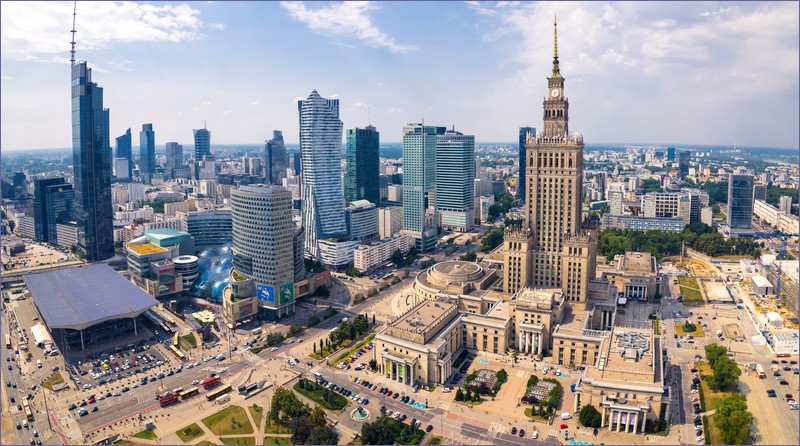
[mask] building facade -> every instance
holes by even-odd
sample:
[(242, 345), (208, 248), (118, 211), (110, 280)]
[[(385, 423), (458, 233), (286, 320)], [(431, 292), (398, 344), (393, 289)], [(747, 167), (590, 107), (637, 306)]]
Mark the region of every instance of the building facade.
[(736, 174), (729, 174), (728, 194), (727, 223), (731, 233), (746, 233), (752, 231), (752, 222), (754, 202), (753, 199), (753, 191), (754, 179), (752, 175)]
[(379, 210), (374, 203), (364, 200), (358, 200), (350, 203), (346, 211), (348, 232), (351, 240), (366, 243), (379, 239)]
[(151, 182), (152, 176), (156, 173), (155, 148), (155, 134), (152, 123), (142, 124), (142, 130), (140, 133), (140, 152), (139, 175), (143, 182), (147, 183)]
[(394, 253), (398, 250), (405, 255), (409, 250), (409, 241), (406, 235), (400, 234), (367, 244), (363, 244), (355, 248), (353, 255), (354, 259), (354, 267), (363, 273), (367, 273), (389, 261)]
[(73, 220), (74, 192), (71, 184), (67, 183), (64, 178), (58, 177), (56, 178), (38, 178), (34, 180), (34, 214), (35, 238), (41, 241), (56, 244), (57, 240), (56, 224), (62, 223)]
[(398, 233), (402, 229), (403, 221), (403, 208), (400, 206), (389, 206), (385, 207), (382, 207), (378, 210), (379, 214), (379, 234), (381, 239), (391, 237)]
[(474, 225), (475, 216), (474, 203), (475, 154), (475, 139), (473, 135), (464, 135), (454, 130), (448, 130), (442, 135), (436, 135), (436, 157), (435, 202), (437, 211), (440, 216), (440, 225), (443, 229), (461, 232), (468, 232)]
[(203, 129), (193, 129), (194, 143), (194, 156), (195, 162), (203, 161), (206, 155), (211, 155), (211, 132), (207, 130), (204, 125)]
[(422, 252), (430, 250), (436, 242), (438, 230), (434, 221), (435, 210), (434, 193), (435, 193), (437, 128), (433, 126), (426, 126), (422, 124), (409, 124), (403, 128), (403, 192), (402, 196), (403, 210), (403, 231), (410, 237), (414, 239), (418, 249)]
[(181, 222), (181, 230), (190, 234), (195, 239), (195, 246), (198, 251), (211, 247), (217, 247), (232, 241), (232, 215), (230, 209), (213, 209), (209, 210), (184, 212), (177, 211), (176, 216)]
[(278, 130), (273, 130), (273, 138), (265, 141), (265, 176), (269, 184), (282, 185), (284, 177), (285, 179), (288, 165), (288, 159), (284, 142), (282, 131)]
[(380, 205), (379, 177), (380, 159), (379, 153), (380, 139), (380, 134), (373, 125), (369, 125), (365, 128), (354, 128), (346, 130), (346, 158), (347, 166), (344, 178), (344, 191), (345, 201), (349, 203), (359, 200), (366, 200), (378, 206)]
[(671, 232), (681, 232), (686, 224), (682, 217), (647, 217), (628, 215), (618, 215), (604, 214), (601, 221), (603, 229), (609, 228), (639, 230), (657, 230)]
[(528, 126), (519, 128), (519, 142), (518, 146), (519, 156), (519, 179), (517, 183), (517, 197), (520, 197), (524, 203), (526, 182), (526, 144), (529, 137), (535, 138), (536, 134), (536, 129), (533, 127)]
[(165, 165), (166, 173), (170, 175), (170, 177), (175, 177), (174, 170), (183, 166), (183, 146), (175, 142), (166, 142), (166, 152)]
[(132, 176), (132, 168), (133, 164), (132, 153), (132, 141), (131, 130), (129, 127), (124, 134), (116, 138), (116, 158), (126, 159), (128, 163), (127, 166), (128, 169), (126, 175), (121, 175), (121, 171), (117, 173), (117, 177), (124, 177), (130, 179)]

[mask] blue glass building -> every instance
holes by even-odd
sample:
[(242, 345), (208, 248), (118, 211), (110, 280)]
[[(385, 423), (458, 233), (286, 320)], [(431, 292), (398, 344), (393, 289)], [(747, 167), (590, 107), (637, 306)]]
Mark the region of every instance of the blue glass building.
[(150, 182), (153, 174), (155, 173), (155, 133), (152, 124), (148, 123), (149, 124), (143, 124), (140, 134), (140, 169), (139, 167), (140, 176), (144, 182)]
[(344, 186), (345, 202), (349, 203), (360, 200), (366, 200), (379, 207), (380, 201), (379, 177), (380, 161), (379, 153), (380, 139), (380, 134), (374, 126), (370, 125), (363, 129), (359, 128), (348, 129), (346, 133), (346, 156), (347, 166), (344, 178)]
[(132, 157), (132, 141), (131, 130), (129, 127), (126, 132), (126, 133), (116, 138), (116, 158), (122, 158), (127, 159), (128, 163), (128, 173), (127, 177), (130, 178), (132, 177), (132, 168), (133, 164)]

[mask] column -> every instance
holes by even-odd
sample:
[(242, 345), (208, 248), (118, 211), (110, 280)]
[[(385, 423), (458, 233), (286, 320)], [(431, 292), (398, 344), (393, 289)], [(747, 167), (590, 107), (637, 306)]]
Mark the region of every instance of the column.
[(543, 335), (541, 334), (539, 334), (538, 339), (539, 340), (538, 347), (538, 355), (540, 355), (541, 356), (543, 352)]
[(615, 411), (609, 410), (608, 430), (608, 431), (612, 431), (614, 421), (613, 416), (613, 415)]
[(634, 418), (633, 424), (632, 422), (631, 425), (631, 430), (633, 433), (637, 433), (638, 426), (637, 428), (638, 420), (638, 412), (637, 412), (633, 414)]
[(84, 343), (83, 334), (83, 330), (79, 330), (81, 342), (81, 349), (83, 350), (85, 348)]
[(133, 318), (134, 331), (134, 335), (136, 336), (138, 335), (136, 321), (136, 317)]
[(599, 427), (605, 427), (607, 411), (606, 407), (602, 407), (601, 426)]
[(616, 425), (614, 431), (618, 432), (620, 428), (621, 422), (621, 418), (622, 414), (621, 411), (617, 411), (617, 418)]
[[(642, 413), (641, 434), (645, 434), (645, 430), (646, 420), (647, 418), (646, 413)], [(665, 412), (668, 413), (669, 413), (669, 411)]]

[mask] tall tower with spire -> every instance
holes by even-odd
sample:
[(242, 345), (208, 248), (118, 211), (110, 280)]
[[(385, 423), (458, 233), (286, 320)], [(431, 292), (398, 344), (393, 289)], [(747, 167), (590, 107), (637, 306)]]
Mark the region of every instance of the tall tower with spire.
[(583, 139), (582, 135), (569, 132), (569, 104), (564, 87), (565, 80), (560, 72), (557, 41), (557, 23), (554, 21), (554, 45), (552, 73), (548, 78), (548, 87), (543, 103), (544, 131), (528, 137), (526, 144), (525, 162), (526, 178), (525, 193), (526, 215), (522, 231), (510, 231), (505, 244), (504, 263), (505, 291), (511, 293), (528, 286), (538, 287), (561, 288), (568, 300), (579, 301), (585, 298), (589, 280), (594, 278), (595, 268), (596, 239), (594, 234), (582, 227), (582, 217)]
[(111, 194), (111, 163), (112, 153), (109, 134), (109, 110), (103, 107), (103, 89), (91, 80), (91, 72), (86, 61), (75, 61), (75, 27), (76, 5), (73, 14), (73, 23), (71, 47), (71, 88), (73, 155), (75, 210), (77, 223), (81, 233), (78, 243), (78, 247), (89, 261), (100, 261), (114, 256), (113, 223), (113, 212)]

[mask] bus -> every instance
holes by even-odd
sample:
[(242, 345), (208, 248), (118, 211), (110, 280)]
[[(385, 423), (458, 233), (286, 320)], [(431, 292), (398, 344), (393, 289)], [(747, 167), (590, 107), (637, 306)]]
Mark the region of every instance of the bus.
[(199, 392), (199, 388), (197, 387), (192, 387), (192, 388), (184, 390), (178, 393), (181, 400), (185, 400), (189, 398), (198, 394)]
[(33, 416), (31, 408), (27, 398), (23, 396), (22, 401), (23, 410), (28, 421), (33, 421)]
[(11, 350), (12, 346), (10, 334), (5, 334), (5, 340), (6, 348)]
[(211, 376), (213, 377), (207, 379), (203, 381), (202, 382), (201, 384), (204, 390), (209, 390), (221, 384), (221, 379), (217, 376)]
[(170, 346), (170, 350), (181, 360), (183, 360), (185, 359), (185, 355), (173, 345), (174, 346)]
[(174, 393), (170, 393), (167, 395), (163, 396), (159, 398), (159, 403), (160, 407), (164, 407), (175, 403), (178, 402), (179, 395)]
[(175, 334), (173, 338), (173, 346), (177, 348), (179, 345), (179, 335), (177, 334)]
[(228, 384), (210, 392), (206, 393), (206, 397), (208, 401), (213, 401), (217, 399), (217, 398), (230, 392), (232, 389), (231, 385)]
[(766, 376), (763, 368), (761, 364), (756, 364), (756, 370), (757, 374), (760, 379), (765, 379)]

